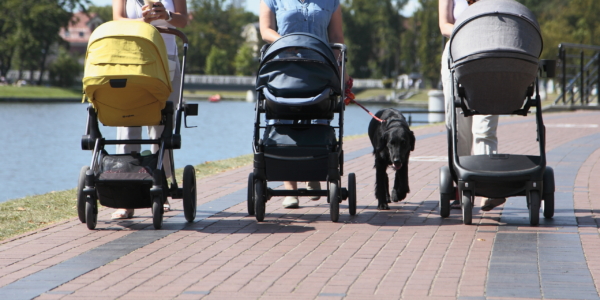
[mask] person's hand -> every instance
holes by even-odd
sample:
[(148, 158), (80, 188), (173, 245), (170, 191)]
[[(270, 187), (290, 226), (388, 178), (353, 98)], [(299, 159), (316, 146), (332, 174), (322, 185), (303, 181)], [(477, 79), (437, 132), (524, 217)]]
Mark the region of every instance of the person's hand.
[(167, 20), (169, 16), (164, 6), (161, 2), (155, 2), (153, 6), (151, 7), (148, 5), (144, 5), (142, 8), (142, 14), (144, 22), (149, 23), (156, 20), (162, 19)]
[(345, 105), (349, 105), (355, 98), (355, 96), (351, 90), (353, 86), (353, 78), (348, 76), (348, 80), (346, 81), (345, 90), (345, 97), (344, 101)]

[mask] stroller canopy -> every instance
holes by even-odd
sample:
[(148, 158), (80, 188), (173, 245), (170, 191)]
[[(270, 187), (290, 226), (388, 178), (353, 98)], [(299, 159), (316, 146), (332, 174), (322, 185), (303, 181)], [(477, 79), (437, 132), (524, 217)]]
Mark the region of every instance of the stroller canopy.
[(543, 45), (540, 28), (532, 12), (523, 5), (513, 0), (482, 0), (472, 5), (462, 13), (455, 26), (451, 39), (450, 53), (452, 62), (456, 63), (470, 56), (477, 54), (504, 52), (513, 52), (531, 56), (535, 61), (541, 55)]
[(109, 126), (135, 126), (156, 125), (160, 124), (161, 112), (172, 90), (166, 49), (162, 36), (155, 27), (144, 22), (118, 21), (111, 21), (103, 24), (94, 30), (90, 38), (86, 54), (83, 83), (83, 87), (85, 94), (98, 112), (98, 117), (103, 124)]
[(533, 14), (523, 5), (513, 0), (481, 0), (468, 7), (456, 22), (450, 41), (450, 65), (455, 71), (455, 81), (464, 89), (467, 107), (474, 113), (489, 114), (506, 114), (514, 112), (523, 107), (529, 86), (533, 84), (537, 75), (539, 58), (543, 48), (542, 38), (539, 26)]
[(268, 47), (263, 54), (257, 77), (256, 86), (256, 91), (262, 91), (267, 98), (275, 102), (297, 105), (309, 105), (329, 98), (331, 94), (340, 95), (341, 91), (340, 73), (335, 56), (329, 44), (314, 35), (306, 33), (293, 33), (279, 38)]

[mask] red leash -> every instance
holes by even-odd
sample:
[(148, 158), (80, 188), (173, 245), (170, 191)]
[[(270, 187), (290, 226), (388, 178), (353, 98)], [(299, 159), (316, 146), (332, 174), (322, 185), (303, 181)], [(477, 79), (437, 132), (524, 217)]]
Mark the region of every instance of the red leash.
[(353, 85), (353, 78), (350, 77), (347, 82), (346, 84), (345, 95), (345, 99), (344, 101), (345, 105), (349, 105), (350, 103), (354, 103), (356, 104), (364, 110), (376, 120), (382, 123), (386, 121), (381, 119), (380, 119), (359, 103), (355, 101), (355, 96), (352, 92), (351, 89)]

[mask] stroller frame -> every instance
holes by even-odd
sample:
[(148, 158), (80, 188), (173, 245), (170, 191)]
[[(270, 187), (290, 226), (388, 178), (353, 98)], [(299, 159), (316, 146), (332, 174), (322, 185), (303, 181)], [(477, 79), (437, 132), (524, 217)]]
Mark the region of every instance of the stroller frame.
[[(183, 91), (188, 40), (184, 33), (176, 29), (155, 27), (160, 33), (173, 34), (180, 38), (183, 42), (183, 56), (181, 64), (181, 83), (179, 87), (179, 104), (176, 111), (172, 102), (167, 100), (165, 107), (161, 112), (161, 125), (165, 126), (161, 136), (157, 139), (108, 140), (103, 137), (99, 128), (98, 113), (91, 103), (87, 108), (88, 114), (86, 129), (86, 134), (82, 136), (81, 144), (82, 150), (93, 150), (90, 166), (83, 166), (80, 173), (77, 191), (77, 204), (78, 216), (81, 222), (86, 224), (89, 230), (94, 230), (97, 224), (98, 200), (102, 201), (99, 195), (99, 191), (106, 187), (119, 187), (129, 195), (141, 199), (142, 203), (130, 204), (118, 203), (118, 205), (103, 205), (116, 208), (152, 208), (153, 225), (156, 230), (162, 228), (164, 210), (163, 205), (169, 196), (174, 199), (183, 199), (185, 219), (189, 222), (193, 222), (196, 215), (196, 183), (194, 166), (186, 165), (183, 172), (183, 179), (182, 188), (177, 185), (173, 156), (173, 149), (181, 149), (181, 136), (180, 131), (182, 119), (186, 128), (192, 128), (197, 126), (187, 126), (187, 116), (196, 116), (198, 111), (198, 104), (186, 104), (183, 98)], [(136, 178), (124, 180), (100, 178), (101, 156), (126, 156), (132, 154), (108, 154), (105, 149), (105, 145), (116, 145), (118, 144), (135, 144), (140, 145), (159, 144), (159, 150), (155, 155), (157, 159), (156, 165), (151, 178)], [(163, 159), (166, 151), (170, 152), (171, 172), (171, 183), (170, 188), (164, 174)], [(175, 126), (173, 118), (175, 111)]]
[[(343, 132), (345, 87), (344, 76), (340, 74), (341, 88), (341, 95), (337, 96), (333, 104), (333, 113), (338, 115), (339, 126), (323, 125), (272, 125), (276, 126), (290, 126), (295, 127), (325, 126), (338, 130), (337, 140), (335, 144), (334, 150), (325, 155), (316, 156), (309, 153), (303, 153), (303, 155), (276, 155), (265, 153), (265, 147), (260, 137), (261, 129), (267, 130), (268, 126), (261, 125), (261, 116), (267, 113), (267, 101), (262, 93), (257, 91), (258, 96), (255, 108), (254, 134), (252, 143), (254, 155), (254, 167), (253, 172), (249, 174), (248, 181), (247, 209), (249, 215), (254, 215), (259, 222), (264, 221), (266, 201), (275, 196), (327, 196), (327, 200), (330, 205), (330, 217), (333, 222), (337, 222), (339, 218), (339, 205), (342, 200), (348, 200), (349, 210), (350, 215), (356, 215), (356, 181), (354, 172), (348, 175), (348, 188), (341, 187), (341, 177), (343, 173)], [(299, 166), (314, 163), (323, 163), (323, 170), (326, 174), (326, 178), (322, 178), (318, 181), (326, 180), (328, 189), (310, 190), (301, 187), (296, 190), (284, 190), (268, 188), (267, 184), (268, 180), (279, 181), (314, 181), (316, 175), (305, 174), (293, 175), (277, 173), (274, 180), (267, 170), (269, 164), (285, 164), (286, 168), (290, 166)], [(343, 43), (328, 44), (333, 49), (339, 50), (341, 54), (341, 74), (345, 73), (346, 53), (347, 49)], [(270, 45), (265, 45), (261, 50), (261, 61), (265, 60), (265, 52)], [(299, 147), (302, 151), (306, 150)]]
[[(540, 76), (554, 77), (555, 60), (539, 60), (543, 47), (541, 32), (534, 15), (523, 5), (513, 0), (478, 1), (468, 7), (456, 22), (448, 47), (448, 65), (452, 82), (451, 86), (452, 100), (450, 104), (451, 118), (448, 130), (448, 166), (440, 167), (440, 193), (439, 214), (444, 218), (450, 215), (450, 200), (460, 200), (463, 224), (471, 224), (474, 197), (504, 198), (514, 196), (526, 196), (530, 225), (538, 225), (542, 202), (544, 218), (552, 218), (554, 214), (554, 173), (551, 167), (546, 166), (545, 135), (538, 81)], [(531, 107), (537, 108), (535, 114), (539, 155), (492, 154), (458, 156), (457, 109), (460, 108), (465, 117), (476, 115), (518, 115), (527, 116)]]
[[(553, 168), (546, 166), (545, 139), (545, 128), (543, 123), (541, 101), (537, 77), (533, 86), (528, 91), (527, 98), (523, 109), (516, 111), (515, 114), (526, 116), (530, 107), (534, 106), (536, 110), (537, 141), (539, 145), (539, 156), (529, 155), (501, 154), (458, 156), (457, 137), (457, 107), (461, 107), (466, 117), (473, 114), (468, 111), (465, 102), (464, 95), (460, 89), (456, 95), (454, 92), (455, 84), (452, 85), (452, 91), (455, 97), (451, 104), (451, 128), (448, 128), (448, 159), (450, 167), (446, 166), (440, 168), (440, 197), (439, 210), (440, 216), (444, 218), (450, 215), (450, 200), (460, 200), (463, 223), (469, 226), (472, 222), (472, 212), (475, 196), (481, 196), (493, 198), (502, 198), (512, 196), (526, 196), (530, 225), (538, 225), (542, 200), (544, 201), (543, 214), (545, 218), (552, 218), (554, 214), (554, 193), (555, 189)], [(541, 73), (546, 73), (548, 78), (554, 76), (555, 60), (540, 60)], [(535, 98), (531, 97), (535, 87)], [(454, 69), (451, 74), (454, 78)]]

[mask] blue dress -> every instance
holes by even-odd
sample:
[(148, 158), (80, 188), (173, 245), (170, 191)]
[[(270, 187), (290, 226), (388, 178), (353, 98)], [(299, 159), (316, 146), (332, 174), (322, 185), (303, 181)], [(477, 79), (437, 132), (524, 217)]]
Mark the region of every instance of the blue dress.
[(339, 0), (263, 0), (270, 10), (275, 13), (277, 24), (277, 32), (282, 36), (290, 33), (303, 32), (314, 34), (328, 42), (328, 28), (332, 15), (337, 9), (339, 5)]
[[(313, 34), (328, 42), (328, 27), (332, 16), (339, 6), (339, 0), (263, 0), (276, 17), (277, 27), (277, 31), (281, 36), (292, 33), (299, 32), (304, 32)], [(267, 120), (267, 125), (278, 124), (290, 124), (294, 121), (288, 120)], [(313, 120), (310, 123), (328, 125), (330, 120), (321, 119)]]

